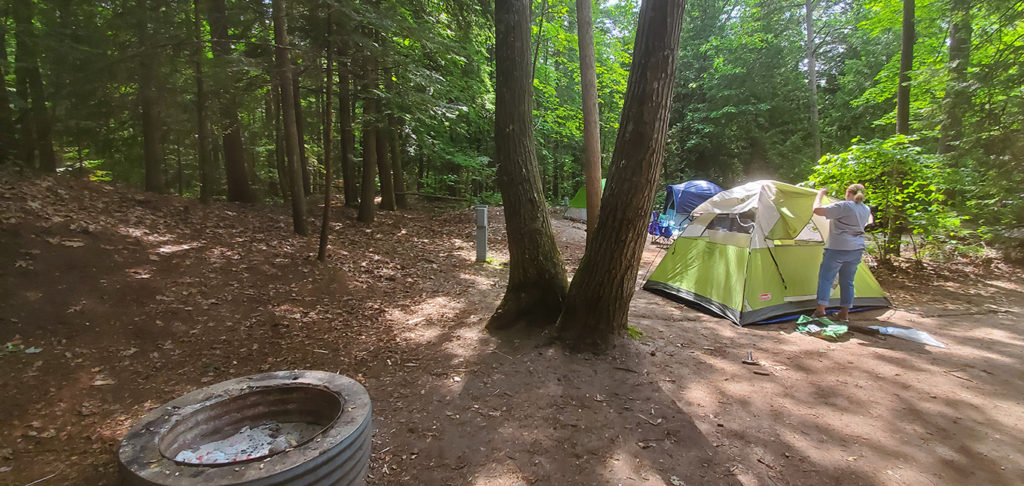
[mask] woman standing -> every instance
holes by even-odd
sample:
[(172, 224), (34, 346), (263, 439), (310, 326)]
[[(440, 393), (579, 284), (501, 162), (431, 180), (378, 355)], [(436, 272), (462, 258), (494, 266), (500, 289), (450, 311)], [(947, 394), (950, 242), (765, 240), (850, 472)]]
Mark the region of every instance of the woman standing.
[(823, 317), (831, 296), (831, 285), (837, 274), (839, 278), (840, 298), (840, 309), (836, 317), (841, 321), (847, 321), (854, 299), (854, 279), (865, 245), (865, 226), (871, 222), (871, 209), (864, 204), (865, 188), (862, 184), (852, 184), (846, 189), (845, 200), (824, 206), (820, 205), (828, 189), (823, 187), (818, 193), (814, 202), (814, 214), (826, 217), (829, 221), (829, 234), (819, 272), (817, 291), (817, 306), (813, 317)]

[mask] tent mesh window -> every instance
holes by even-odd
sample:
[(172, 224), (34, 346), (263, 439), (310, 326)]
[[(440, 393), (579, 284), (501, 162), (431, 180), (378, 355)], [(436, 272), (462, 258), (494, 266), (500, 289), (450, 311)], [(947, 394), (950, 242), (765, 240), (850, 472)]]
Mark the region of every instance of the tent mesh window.
[(729, 213), (717, 214), (714, 218), (707, 226), (705, 231), (720, 231), (745, 234), (751, 234), (754, 228), (755, 214), (752, 210), (744, 213)]

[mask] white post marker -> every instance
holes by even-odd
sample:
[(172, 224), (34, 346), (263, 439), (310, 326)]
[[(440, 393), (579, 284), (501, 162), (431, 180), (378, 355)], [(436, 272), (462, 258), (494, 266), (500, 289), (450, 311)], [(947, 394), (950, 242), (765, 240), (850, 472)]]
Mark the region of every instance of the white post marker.
[(476, 249), (477, 251), (476, 262), (485, 262), (487, 257), (487, 205), (478, 205), (475, 207), (476, 211)]

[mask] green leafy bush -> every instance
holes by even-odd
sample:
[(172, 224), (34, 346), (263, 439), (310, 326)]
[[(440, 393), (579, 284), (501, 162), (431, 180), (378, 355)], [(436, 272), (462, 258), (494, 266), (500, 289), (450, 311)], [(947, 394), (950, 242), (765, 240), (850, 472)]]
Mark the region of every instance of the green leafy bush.
[(874, 231), (883, 234), (890, 243), (883, 251), (883, 257), (897, 255), (904, 235), (909, 234), (916, 253), (926, 248), (931, 252), (952, 246), (956, 248), (971, 243), (964, 240), (968, 233), (961, 224), (965, 218), (949, 208), (947, 194), (955, 189), (954, 172), (947, 169), (941, 156), (923, 153), (922, 149), (914, 144), (915, 138), (899, 135), (883, 140), (874, 140), (863, 143), (854, 140), (854, 144), (845, 152), (823, 156), (810, 178), (817, 187), (828, 186), (833, 196), (842, 197), (845, 187), (856, 182), (866, 186), (866, 202), (876, 207), (878, 224)]

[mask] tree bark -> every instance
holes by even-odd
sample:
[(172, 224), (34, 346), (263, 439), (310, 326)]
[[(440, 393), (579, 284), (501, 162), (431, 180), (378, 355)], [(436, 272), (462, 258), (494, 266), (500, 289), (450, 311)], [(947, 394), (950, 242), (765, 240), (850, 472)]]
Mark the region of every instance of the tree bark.
[(397, 208), (403, 210), (408, 209), (408, 205), (407, 190), (404, 175), (403, 161), (402, 157), (404, 152), (402, 144), (403, 138), (401, 135), (402, 125), (399, 118), (392, 114), (388, 114), (388, 124), (390, 129), (391, 141), (390, 147), (393, 176), (393, 181)]
[[(7, 73), (4, 67), (8, 64), (7, 45), (7, 22), (0, 22), (0, 89), (0, 123), (0, 164), (7, 162), (13, 156), (13, 149), (15, 142), (14, 136), (15, 132), (10, 101), (7, 88), (6, 77)], [(6, 17), (5, 11), (2, 17)]]
[(626, 331), (629, 305), (635, 290), (638, 269), (645, 241), (645, 226), (664, 157), (674, 75), (685, 2), (674, 0), (645, 0), (641, 6), (632, 62), (619, 130), (607, 180), (605, 204), (593, 238), (587, 246), (583, 259), (572, 281), (558, 325), (559, 336), (572, 348), (601, 350), (610, 345), (616, 335)]
[[(377, 141), (378, 177), (380, 185), (381, 199), (380, 209), (394, 211), (396, 207), (395, 192), (393, 178), (391, 154), (391, 138), (390, 127), (385, 121), (391, 109), (386, 104), (384, 100), (379, 100), (380, 115), (377, 119)], [(389, 88), (393, 87), (390, 82), (391, 76), (389, 69), (384, 69), (381, 76), (385, 82), (385, 87)]]
[(543, 196), (532, 127), (532, 77), (530, 61), (530, 0), (495, 0), (495, 146), (498, 182), (503, 198), (510, 259), (508, 284), (503, 299), (487, 324), (488, 329), (502, 329), (521, 323), (542, 327), (552, 325), (557, 318), (567, 290), (566, 275), (561, 256), (554, 239)]
[(967, 72), (970, 62), (972, 31), (971, 0), (951, 0), (951, 12), (948, 71), (949, 76), (944, 103), (944, 120), (940, 128), (940, 154), (953, 153), (963, 137), (963, 115), (970, 108), (971, 96), (968, 84)]
[(377, 144), (377, 160), (378, 180), (380, 185), (381, 199), (380, 209), (390, 211), (396, 210), (396, 199), (394, 186), (393, 171), (391, 160), (391, 139), (390, 128), (384, 124), (379, 124), (376, 130)]
[(910, 73), (913, 69), (915, 33), (915, 0), (903, 0), (902, 34), (900, 66), (898, 81), (897, 96), (896, 133), (909, 136), (910, 82)]
[[(237, 98), (234, 94), (236, 76), (228, 69), (225, 74), (226, 84), (221, 86), (217, 94), (220, 99), (222, 130), (222, 140), (228, 201), (255, 202), (256, 198), (247, 174), (244, 145), (242, 140)], [(227, 22), (225, 0), (211, 0), (210, 5), (209, 23), (213, 40), (212, 45), (214, 56), (222, 65), (228, 64), (232, 53)]]
[(327, 26), (327, 44), (325, 52), (324, 93), (324, 98), (323, 155), (323, 161), (325, 173), (324, 178), (324, 204), (317, 259), (321, 262), (325, 262), (328, 237), (328, 232), (331, 216), (331, 190), (333, 185), (332, 162), (332, 128), (333, 120), (332, 116), (333, 66), (333, 46), (334, 28), (332, 14), (328, 11), (326, 20)]
[(198, 157), (200, 180), (200, 201), (205, 204), (211, 202), (215, 189), (214, 168), (212, 162), (210, 128), (206, 108), (209, 102), (203, 72), (203, 59), (205, 55), (204, 40), (202, 36), (202, 22), (200, 14), (200, 0), (194, 0), (194, 23), (193, 27), (196, 46), (194, 54), (194, 67), (196, 87), (196, 98)]
[[(392, 183), (395, 205), (399, 209), (408, 209), (408, 199), (406, 193), (407, 189), (405, 183), (402, 155), (403, 151), (401, 133), (402, 125), (393, 108), (387, 112), (387, 132), (389, 137), (388, 144), (392, 177)], [(397, 94), (397, 86), (390, 72), (385, 77), (385, 85), (388, 93)]]
[(306, 197), (312, 193), (312, 179), (305, 146), (305, 118), (303, 113), (299, 71), (297, 62), (293, 63), (292, 80), (294, 107), (298, 140), (299, 160), (301, 168), (302, 178), (302, 186)]
[(275, 164), (278, 177), (278, 185), (283, 201), (290, 201), (291, 179), (288, 165), (284, 140), (284, 119), (282, 113), (282, 99), (280, 83), (276, 74), (271, 77), (271, 86), (273, 101), (273, 109), (272, 113), (275, 139)]
[(820, 137), (817, 86), (816, 55), (816, 46), (814, 24), (814, 12), (817, 5), (817, 0), (805, 0), (806, 55), (808, 72), (809, 102), (809, 125), (812, 147), (814, 151), (814, 160), (818, 161), (822, 155), (822, 150)]
[(378, 154), (376, 140), (376, 122), (378, 107), (375, 93), (378, 81), (378, 60), (372, 53), (366, 53), (363, 62), (365, 70), (361, 92), (363, 99), (363, 136), (362, 141), (363, 149), (361, 195), (357, 219), (365, 223), (373, 223), (375, 210), (374, 206), (376, 189), (376, 171)]
[(16, 93), (25, 105), (18, 119), (22, 134), (20, 158), (26, 165), (36, 167), (43, 172), (54, 172), (56, 168), (56, 158), (50, 136), (51, 124), (46, 103), (45, 91), (38, 62), (38, 51), (37, 36), (34, 30), (32, 0), (16, 0), (12, 5), (12, 15), (15, 25), (15, 61)]
[(275, 42), (275, 53), (277, 72), (282, 94), (282, 112), (284, 120), (285, 143), (287, 157), (291, 175), (290, 182), (293, 222), (294, 232), (300, 235), (306, 235), (308, 231), (305, 215), (305, 195), (303, 191), (301, 169), (299, 162), (298, 138), (294, 108), (295, 102), (293, 98), (294, 92), (292, 88), (291, 64), (289, 60), (289, 53), (285, 5), (285, 0), (272, 0), (272, 8)]
[(584, 143), (584, 152), (583, 169), (586, 189), (587, 223), (588, 242), (595, 230), (599, 218), (602, 192), (601, 181), (601, 164), (600, 131), (597, 91), (596, 66), (593, 35), (592, 0), (576, 0), (581, 81), (584, 129), (583, 135)]
[(355, 152), (355, 140), (352, 123), (351, 78), (350, 58), (351, 54), (346, 35), (342, 34), (341, 56), (343, 59), (338, 64), (338, 113), (339, 129), (341, 136), (341, 163), (345, 205), (351, 207), (358, 207), (358, 185), (356, 179), (354, 156)]
[[(896, 126), (897, 135), (910, 135), (909, 117), (911, 88), (910, 83), (910, 72), (913, 68), (915, 33), (915, 0), (903, 0), (901, 54), (897, 93)], [(902, 237), (907, 227), (902, 217), (895, 215), (890, 223), (882, 258), (887, 260), (892, 256), (901, 256)], [(901, 184), (905, 168), (894, 162), (890, 176), (890, 184)]]
[(139, 39), (143, 49), (139, 67), (139, 99), (143, 140), (143, 153), (145, 176), (145, 191), (161, 193), (165, 191), (165, 180), (163, 172), (165, 163), (161, 138), (162, 129), (160, 100), (158, 83), (159, 77), (159, 52), (153, 45), (151, 33), (154, 28), (150, 25), (149, 16), (152, 7), (147, 0), (137, 0), (136, 5), (140, 19)]

